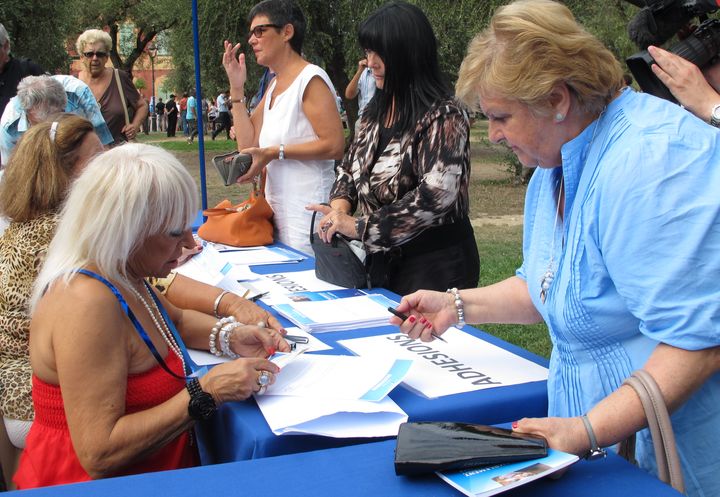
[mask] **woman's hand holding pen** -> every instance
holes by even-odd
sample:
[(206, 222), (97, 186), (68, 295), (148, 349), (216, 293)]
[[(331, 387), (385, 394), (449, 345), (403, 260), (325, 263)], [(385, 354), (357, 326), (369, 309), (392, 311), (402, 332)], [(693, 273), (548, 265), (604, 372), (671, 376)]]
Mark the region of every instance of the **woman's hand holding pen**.
[(457, 313), (452, 296), (448, 293), (424, 290), (420, 290), (402, 298), (396, 310), (409, 316), (405, 321), (397, 317), (392, 317), (389, 322), (400, 327), (400, 331), (415, 339), (419, 339), (424, 342), (432, 341), (434, 333), (438, 336), (457, 322)]

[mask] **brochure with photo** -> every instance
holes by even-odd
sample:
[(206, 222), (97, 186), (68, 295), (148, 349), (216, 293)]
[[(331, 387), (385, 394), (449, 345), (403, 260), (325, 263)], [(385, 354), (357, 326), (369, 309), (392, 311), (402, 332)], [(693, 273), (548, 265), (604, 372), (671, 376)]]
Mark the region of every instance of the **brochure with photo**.
[(542, 458), (507, 464), (482, 467), (468, 470), (445, 472), (437, 472), (438, 476), (458, 490), (471, 497), (485, 497), (494, 495), (525, 484), (556, 472), (578, 461), (578, 456), (548, 448), (548, 455)]

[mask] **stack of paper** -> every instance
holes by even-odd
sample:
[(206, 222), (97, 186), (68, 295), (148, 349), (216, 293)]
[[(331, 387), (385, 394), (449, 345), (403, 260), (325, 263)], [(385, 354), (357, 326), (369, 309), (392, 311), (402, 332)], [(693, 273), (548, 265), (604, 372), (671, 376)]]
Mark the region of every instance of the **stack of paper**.
[(356, 437), (380, 437), (396, 435), (400, 424), (407, 421), (407, 415), (386, 395), (402, 381), (412, 365), (412, 361), (384, 358), (380, 360), (348, 356), (293, 354), (271, 359), (282, 367), (274, 382), (263, 396), (256, 396), (256, 401), (271, 429), (276, 435), (293, 434), (314, 434), (339, 438)]
[(311, 333), (320, 332), (337, 331), (387, 325), (390, 315), (386, 308), (397, 306), (396, 302), (380, 294), (371, 294), (345, 298), (332, 298), (331, 292), (321, 292), (331, 296), (329, 300), (302, 301), (279, 304), (272, 306), (275, 310), (301, 328)]

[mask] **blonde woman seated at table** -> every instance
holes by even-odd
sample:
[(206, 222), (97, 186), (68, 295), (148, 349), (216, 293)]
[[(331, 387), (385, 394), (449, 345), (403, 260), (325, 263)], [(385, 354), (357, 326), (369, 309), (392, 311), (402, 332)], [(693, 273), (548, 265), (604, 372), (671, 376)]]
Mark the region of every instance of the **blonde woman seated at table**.
[[(625, 87), (622, 69), (612, 53), (575, 21), (567, 6), (548, 0), (516, 1), (497, 10), (486, 29), (471, 42), (459, 74), (456, 93), (470, 105), (478, 105), (489, 120), (489, 140), (509, 145), (525, 166), (538, 166), (527, 189), (524, 222), (523, 263), (515, 276), (487, 287), (450, 293), (419, 292), (406, 296), (397, 309), (413, 315), (400, 328), (414, 338), (426, 339), (463, 320), (475, 323), (547, 323), (553, 344), (548, 381), (549, 418), (518, 420), (515, 430), (545, 436), (551, 447), (591, 458), (643, 428), (647, 423), (638, 394), (622, 381), (641, 367), (655, 378), (669, 407), (688, 496), (720, 496), (720, 427), (720, 200), (720, 133), (675, 104)], [(635, 457), (642, 469), (657, 472), (652, 441), (647, 429), (638, 433)], [(420, 315), (429, 320), (430, 326), (423, 325)]]
[[(50, 121), (37, 124), (30, 128), (27, 138), (22, 139), (5, 171), (4, 179), (0, 184), (0, 212), (12, 220), (10, 227), (0, 238), (0, 411), (3, 415), (7, 433), (13, 446), (22, 449), (33, 419), (33, 410), (31, 394), (31, 370), (28, 348), (30, 319), (28, 304), (32, 287), (44, 260), (47, 249), (58, 222), (58, 211), (67, 194), (73, 179), (93, 156), (104, 150), (90, 122), (74, 114), (59, 114)], [(267, 326), (269, 330), (285, 333), (279, 322), (266, 311), (253, 303), (234, 294), (178, 275), (175, 279), (159, 279), (153, 282), (177, 307), (197, 310), (217, 317), (234, 316), (239, 322)]]
[[(175, 307), (146, 283), (145, 278), (166, 276), (176, 265), (183, 248), (195, 244), (189, 227), (198, 209), (197, 188), (184, 167), (168, 152), (148, 145), (126, 144), (97, 156), (77, 179), (61, 213), (61, 219), (33, 293), (30, 350), (33, 373), (34, 421), (14, 480), (19, 489), (121, 475), (193, 466), (199, 461), (189, 433), (195, 421), (210, 418), (219, 403), (246, 399), (273, 382), (278, 368), (265, 358), (276, 350), (289, 351), (289, 346), (277, 332), (242, 324)], [(185, 345), (196, 348), (216, 348), (233, 357), (245, 356), (217, 366), (199, 378), (185, 379), (191, 373), (183, 352)]]

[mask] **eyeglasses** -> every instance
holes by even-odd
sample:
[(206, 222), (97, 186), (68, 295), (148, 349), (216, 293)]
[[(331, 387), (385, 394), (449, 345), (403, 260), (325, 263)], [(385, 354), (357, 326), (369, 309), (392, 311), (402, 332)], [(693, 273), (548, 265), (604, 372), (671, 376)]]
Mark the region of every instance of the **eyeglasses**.
[(88, 59), (92, 59), (95, 55), (98, 58), (103, 58), (107, 57), (108, 53), (104, 51), (98, 51), (92, 52), (94, 51), (90, 51), (86, 52), (83, 52), (83, 56)]
[(265, 31), (270, 28), (276, 28), (278, 29), (282, 27), (276, 24), (261, 24), (254, 27), (250, 30), (248, 34), (248, 38), (255, 36), (255, 38), (262, 38)]

